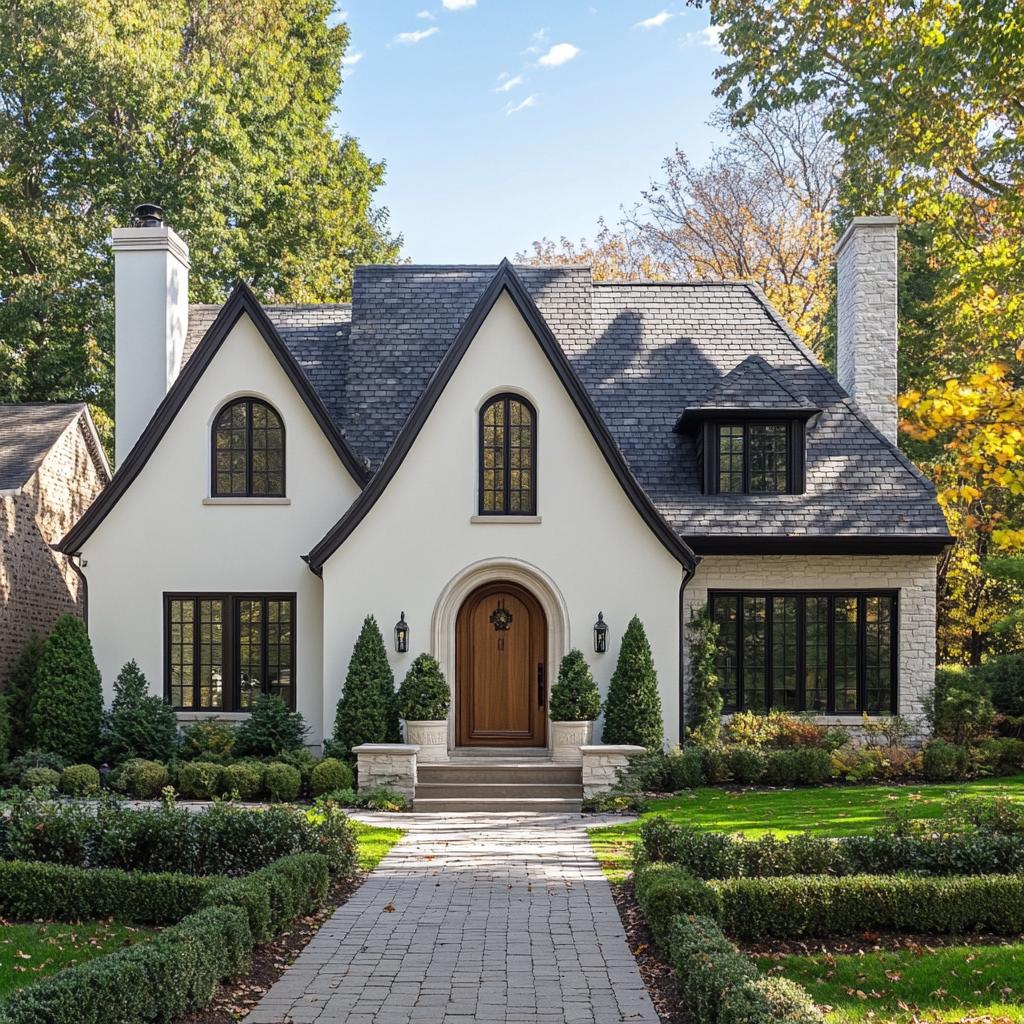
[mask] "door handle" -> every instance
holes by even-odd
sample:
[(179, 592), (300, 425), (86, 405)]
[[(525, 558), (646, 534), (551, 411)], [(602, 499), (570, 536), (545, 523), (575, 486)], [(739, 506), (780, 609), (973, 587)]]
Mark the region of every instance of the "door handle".
[(544, 707), (546, 699), (545, 667), (543, 663), (538, 663), (537, 670), (537, 683), (538, 705)]

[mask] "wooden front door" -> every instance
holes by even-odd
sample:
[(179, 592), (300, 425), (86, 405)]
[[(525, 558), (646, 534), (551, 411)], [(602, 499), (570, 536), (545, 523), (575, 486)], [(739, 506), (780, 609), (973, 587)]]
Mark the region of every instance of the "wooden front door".
[(516, 584), (496, 582), (482, 586), (465, 599), (456, 622), (456, 745), (465, 746), (545, 747), (547, 698), (546, 657), (547, 643), (546, 622), (542, 608), (529, 592)]

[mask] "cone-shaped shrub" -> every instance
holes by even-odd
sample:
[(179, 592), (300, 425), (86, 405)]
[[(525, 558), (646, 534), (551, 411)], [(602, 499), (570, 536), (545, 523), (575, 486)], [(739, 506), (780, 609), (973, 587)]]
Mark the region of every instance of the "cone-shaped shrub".
[(291, 712), (283, 699), (276, 695), (264, 694), (256, 698), (251, 705), (249, 718), (238, 728), (234, 750), (235, 756), (274, 756), (287, 752), (301, 749), (308, 729), (300, 712)]
[(408, 721), (441, 721), (447, 719), (450, 703), (450, 690), (437, 661), (428, 654), (424, 653), (415, 658), (398, 691), (398, 705), (400, 716)]
[(19, 755), (32, 748), (30, 714), (35, 688), (35, 676), (44, 641), (34, 632), (20, 651), (4, 687), (5, 700), (10, 723), (9, 752), (11, 757)]
[(720, 681), (715, 668), (715, 662), (717, 651), (718, 627), (711, 619), (706, 605), (697, 614), (692, 615), (687, 627), (690, 669), (688, 700), (688, 723), (694, 740), (709, 745), (714, 745), (719, 739), (723, 700), (720, 688)]
[(114, 684), (115, 694), (108, 721), (109, 728), (106, 739), (106, 758), (112, 764), (118, 764), (130, 758), (139, 758), (158, 761), (167, 761), (172, 757), (177, 743), (177, 726), (175, 713), (162, 699), (149, 693), (148, 681), (133, 659), (123, 666)]
[(333, 750), (343, 757), (351, 758), (351, 749), (361, 744), (393, 742), (398, 730), (391, 728), (392, 718), (397, 717), (393, 676), (388, 661), (383, 639), (375, 618), (371, 615), (366, 617), (354, 647), (342, 693), (337, 705)]
[(35, 693), (30, 712), (30, 722), (34, 748), (60, 754), (70, 761), (83, 762), (94, 760), (98, 753), (103, 705), (100, 673), (96, 665), (86, 627), (81, 619), (67, 613), (59, 619), (44, 644), (37, 666), (35, 681)]
[(635, 615), (628, 625), (622, 640), (615, 671), (611, 680), (605, 706), (605, 722), (602, 741), (611, 744), (636, 744), (655, 750), (662, 750), (664, 731), (657, 677), (648, 640), (643, 625)]
[(549, 704), (550, 720), (563, 722), (592, 721), (599, 716), (601, 709), (600, 695), (584, 656), (580, 649), (572, 649), (561, 661), (558, 678), (552, 688)]

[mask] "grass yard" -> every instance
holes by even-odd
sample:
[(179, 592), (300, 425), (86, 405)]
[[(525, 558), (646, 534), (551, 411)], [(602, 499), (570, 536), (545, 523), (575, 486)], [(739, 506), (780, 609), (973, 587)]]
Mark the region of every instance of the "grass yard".
[(997, 1024), (1004, 1022), (1024, 1022), (1024, 943), (992, 946), (961, 946), (875, 951), (862, 955), (757, 957), (760, 969), (779, 973), (801, 984), (818, 1004), (827, 1008), (827, 1024), (873, 1024), (976, 1021)]
[[(804, 831), (820, 835), (839, 836), (864, 833), (884, 823), (891, 809), (908, 809), (915, 818), (939, 817), (946, 797), (961, 791), (980, 796), (1007, 794), (1024, 802), (1024, 774), (957, 784), (883, 785), (844, 786), (764, 791), (728, 791), (716, 788), (703, 788), (675, 796), (653, 800), (642, 818), (660, 815), (707, 830), (742, 833), (753, 839), (767, 833), (784, 836)], [(637, 841), (639, 820), (628, 824), (591, 829), (589, 834), (596, 854), (611, 881), (620, 881), (630, 868), (633, 847)]]
[(404, 835), (404, 830), (367, 825), (356, 821), (351, 821), (351, 825), (355, 831), (358, 845), (358, 862), (360, 869), (367, 871), (372, 870), (386, 854)]
[(68, 924), (64, 923), (30, 924), (0, 924), (0, 998), (17, 989), (23, 987), (72, 964), (78, 964), (155, 934), (154, 930), (115, 923)]

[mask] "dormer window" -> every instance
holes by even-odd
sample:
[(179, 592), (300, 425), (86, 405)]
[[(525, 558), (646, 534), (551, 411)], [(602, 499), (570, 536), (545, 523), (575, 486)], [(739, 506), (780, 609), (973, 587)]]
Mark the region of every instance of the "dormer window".
[(784, 494), (794, 492), (791, 454), (793, 429), (789, 423), (782, 422), (708, 423), (704, 429), (716, 435), (711, 454), (718, 455), (710, 476), (718, 494)]
[(536, 415), (532, 405), (522, 396), (515, 394), (502, 394), (489, 399), (480, 410), (479, 472), (479, 515), (484, 516), (536, 516)]
[(269, 404), (257, 398), (243, 398), (232, 401), (222, 408), (215, 418), (212, 439), (212, 469), (211, 496), (216, 498), (260, 497), (285, 497), (285, 462), (284, 429), (280, 416)]

